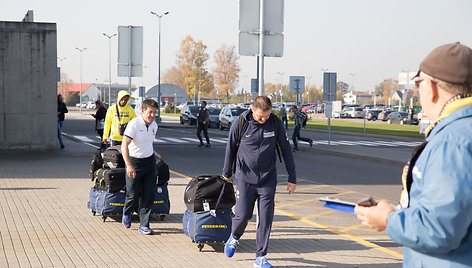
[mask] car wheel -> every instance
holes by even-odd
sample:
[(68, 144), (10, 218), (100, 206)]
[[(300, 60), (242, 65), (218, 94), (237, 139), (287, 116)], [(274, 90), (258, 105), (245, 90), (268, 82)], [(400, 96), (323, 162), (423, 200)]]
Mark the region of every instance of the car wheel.
[(228, 123), (228, 131), (231, 127), (231, 123)]
[(372, 121), (376, 121), (377, 119), (378, 118), (374, 116), (373, 118), (372, 116)]
[(182, 124), (183, 126), (184, 122), (181, 116), (180, 118), (180, 124)]
[(222, 122), (218, 123), (218, 128), (221, 130), (223, 130), (223, 127), (221, 123)]
[(389, 118), (387, 121), (388, 124), (392, 124), (391, 120)]

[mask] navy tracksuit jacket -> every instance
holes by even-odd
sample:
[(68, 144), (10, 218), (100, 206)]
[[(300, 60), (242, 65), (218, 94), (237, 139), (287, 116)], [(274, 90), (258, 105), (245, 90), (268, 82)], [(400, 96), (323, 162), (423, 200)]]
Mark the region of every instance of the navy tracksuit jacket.
[[(258, 200), (259, 226), (257, 227), (256, 242), (257, 247), (256, 256), (266, 256), (267, 250), (272, 223), (274, 215), (274, 202), (277, 180), (276, 163), (277, 159), (276, 150), (276, 141), (279, 145), (288, 174), (288, 181), (292, 183), (296, 183), (296, 177), (295, 166), (291, 149), (283, 124), (280, 119), (272, 115), (263, 125), (253, 119), (251, 109), (241, 115), (246, 117), (247, 124), (247, 128), (242, 130), (242, 134), (239, 149), (240, 150), (236, 151), (237, 136), (239, 121), (238, 119), (234, 120), (230, 130), (226, 150), (223, 174), (226, 178), (232, 176), (233, 161), (236, 156), (236, 172), (234, 175), (236, 183), (236, 202), (232, 226), (232, 234), (235, 239), (239, 239), (243, 234), (248, 222), (252, 217), (255, 201)], [(279, 131), (275, 130), (276, 125), (273, 120), (278, 120)]]

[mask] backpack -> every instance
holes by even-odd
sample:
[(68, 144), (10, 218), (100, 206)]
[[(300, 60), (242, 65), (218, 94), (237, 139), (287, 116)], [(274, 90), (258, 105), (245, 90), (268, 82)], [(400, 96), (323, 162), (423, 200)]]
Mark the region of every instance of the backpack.
[[(234, 157), (233, 164), (233, 172), (237, 171), (236, 170), (236, 165), (237, 153), (239, 149), (240, 143), (243, 133), (247, 128), (248, 124), (248, 123), (245, 118), (243, 113), (239, 116), (237, 137), (236, 146), (236, 156)], [(276, 148), (277, 154), (280, 162), (282, 163), (282, 160), (280, 152), (280, 148), (278, 144), (277, 139), (279, 132), (279, 121), (276, 115), (272, 113), (271, 112), (269, 119), (273, 121), (275, 126)]]
[(200, 122), (204, 122), (206, 119), (206, 111), (207, 111), (206, 107), (204, 108), (200, 107), (199, 110), (198, 114), (197, 115), (197, 121)]
[(301, 116), (300, 120), (301, 118), (300, 124), (301, 122), (301, 126), (304, 126), (302, 127), (306, 126), (307, 120), (308, 120), (308, 116), (304, 112), (300, 111)]

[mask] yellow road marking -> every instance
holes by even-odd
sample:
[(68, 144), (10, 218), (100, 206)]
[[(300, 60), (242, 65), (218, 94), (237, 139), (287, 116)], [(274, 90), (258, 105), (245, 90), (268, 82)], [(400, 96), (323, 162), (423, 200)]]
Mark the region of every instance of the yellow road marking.
[[(388, 249), (367, 241), (355, 236), (347, 234), (329, 227), (319, 224), (315, 222), (284, 211), (283, 210), (275, 209), (275, 212), (279, 213), (297, 220), (310, 225), (336, 234), (348, 239), (359, 243), (367, 247), (373, 248), (403, 260), (403, 254), (395, 252), (395, 251)], [(189, 179), (193, 179), (190, 177), (172, 170), (169, 171), (177, 175)]]
[(332, 228), (330, 228), (312, 221), (307, 219), (302, 218), (293, 214), (280, 210), (275, 210), (276, 212), (308, 224), (316, 227), (339, 235), (350, 240), (357, 242), (367, 247), (373, 248), (393, 256), (398, 258), (401, 259), (403, 258), (403, 254), (394, 251), (380, 246), (370, 242), (364, 240), (358, 237), (344, 233), (341, 232)]

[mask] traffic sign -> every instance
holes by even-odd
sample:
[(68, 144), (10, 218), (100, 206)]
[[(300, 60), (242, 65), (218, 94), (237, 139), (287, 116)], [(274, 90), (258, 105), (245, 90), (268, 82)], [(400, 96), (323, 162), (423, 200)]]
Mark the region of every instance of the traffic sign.
[(303, 76), (290, 76), (290, 92), (297, 93), (303, 93), (305, 90), (305, 77)]
[[(259, 32), (260, 28), (260, 0), (239, 0), (239, 28), (240, 32), (255, 33)], [(264, 3), (263, 13), (264, 21), (264, 34), (270, 34), (281, 33), (283, 32), (284, 8), (284, 0), (265, 0)]]

